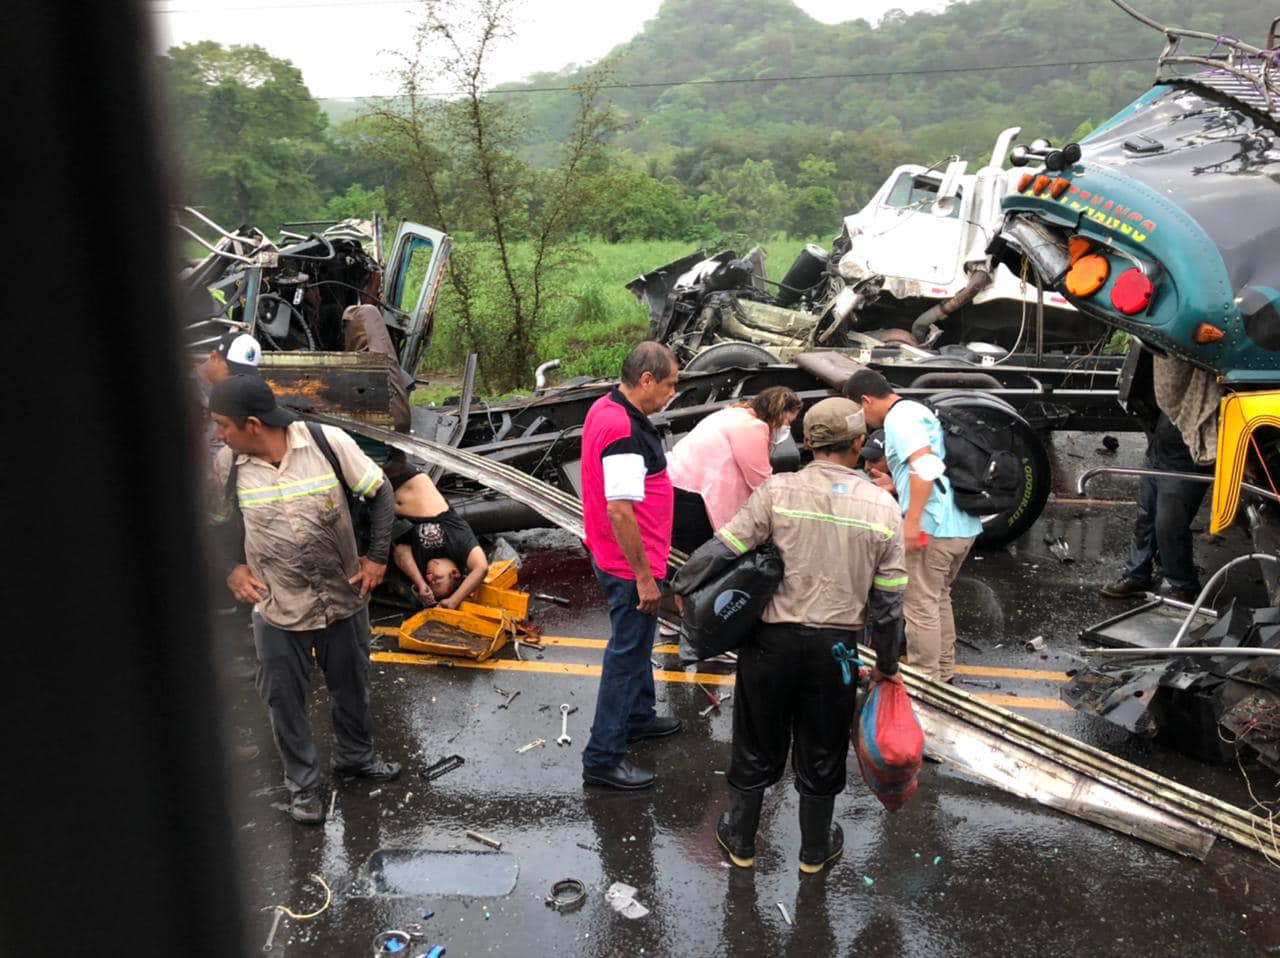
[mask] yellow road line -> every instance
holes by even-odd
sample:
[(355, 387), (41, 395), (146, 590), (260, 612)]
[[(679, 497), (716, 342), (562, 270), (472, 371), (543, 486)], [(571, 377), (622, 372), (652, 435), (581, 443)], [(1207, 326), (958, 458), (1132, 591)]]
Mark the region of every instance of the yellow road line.
[[(371, 655), (371, 661), (420, 666), (439, 666), (478, 670), (498, 670), (519, 672), (599, 677), (602, 671), (599, 665), (576, 663), (558, 663), (542, 661), (521, 661), (502, 659), (492, 659), (481, 662), (468, 659), (388, 652), (376, 652)], [(734, 685), (735, 676), (715, 673), (690, 673), (666, 670), (654, 670), (654, 680), (682, 684)]]
[[(1065, 682), (1069, 677), (1061, 671), (973, 665), (957, 665), (955, 671), (960, 674), (990, 677)], [(603, 649), (607, 644), (607, 640), (574, 637), (552, 636), (543, 636), (541, 640), (544, 645), (553, 646), (593, 649)], [(678, 654), (678, 645), (654, 645), (654, 652), (661, 654)]]
[[(1070, 677), (1061, 671), (973, 665), (957, 665), (954, 670), (958, 674), (972, 676), (1054, 682), (1066, 682)], [(540, 643), (549, 647), (592, 649), (605, 649), (608, 640), (563, 636), (541, 636)], [(654, 654), (676, 655), (679, 651), (678, 646), (673, 644), (660, 644), (653, 647)], [(399, 634), (395, 628), (385, 627), (374, 627), (373, 633), (395, 637)]]
[(989, 704), (1007, 708), (1018, 709), (1055, 711), (1069, 712), (1073, 710), (1065, 703), (1056, 699), (993, 694), (983, 694), (973, 696)]
[[(594, 649), (602, 649), (606, 647), (608, 641), (596, 639), (554, 636), (542, 636), (539, 641), (543, 645), (560, 647)], [(678, 654), (678, 645), (662, 644), (653, 646), (653, 653), (658, 654)]]
[[(482, 662), (466, 659), (444, 659), (434, 656), (386, 652), (374, 652), (370, 659), (375, 662), (421, 666), (441, 666), (475, 670), (504, 671), (571, 676), (598, 677), (601, 673), (601, 667), (597, 665), (574, 663), (558, 663), (542, 661), (522, 661), (492, 659)], [(1058, 711), (1070, 711), (1070, 707), (1057, 699), (983, 694), (974, 697), (988, 703), (1014, 709)], [(732, 686), (735, 682), (735, 676), (726, 674), (654, 670), (654, 681), (682, 684), (702, 684), (720, 686)]]
[(1059, 671), (982, 666), (958, 665), (954, 667), (956, 673), (967, 675), (1062, 682), (1068, 681), (1069, 676)]

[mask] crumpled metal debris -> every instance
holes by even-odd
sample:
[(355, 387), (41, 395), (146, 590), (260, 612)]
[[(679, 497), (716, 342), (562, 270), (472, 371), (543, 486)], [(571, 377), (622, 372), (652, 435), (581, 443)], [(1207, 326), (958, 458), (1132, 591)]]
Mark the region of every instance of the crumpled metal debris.
[(613, 909), (628, 919), (638, 919), (648, 914), (650, 910), (634, 899), (637, 889), (622, 882), (614, 882), (605, 893), (605, 898)]
[(1048, 550), (1052, 556), (1056, 558), (1064, 564), (1069, 564), (1074, 562), (1073, 558), (1070, 554), (1070, 547), (1066, 539), (1060, 536), (1056, 537), (1045, 536), (1045, 541), (1048, 546)]

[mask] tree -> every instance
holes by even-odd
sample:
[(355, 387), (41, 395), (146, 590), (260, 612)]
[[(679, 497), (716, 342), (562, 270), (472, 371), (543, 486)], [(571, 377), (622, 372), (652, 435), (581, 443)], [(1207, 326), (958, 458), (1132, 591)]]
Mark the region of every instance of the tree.
[(170, 49), (166, 62), (176, 123), (184, 134), (186, 176), (182, 196), (187, 203), (204, 207), (213, 218), (230, 226), (248, 222), (268, 229), (286, 220), (305, 218), (319, 211), (321, 204), (310, 169), (325, 150), (326, 118), (304, 84), (301, 73), (288, 61), (273, 57), (259, 46), (224, 47), (213, 41), (204, 41)]
[(751, 242), (763, 241), (772, 233), (786, 228), (789, 211), (789, 197), (786, 185), (777, 178), (771, 161), (746, 159), (737, 169), (716, 170), (709, 178), (708, 185), (723, 198), (730, 215), (721, 225), (721, 229), (739, 239)]
[(355, 219), (366, 220), (376, 211), (386, 213), (387, 205), (385, 188), (380, 186), (373, 190), (366, 190), (360, 183), (353, 183), (343, 195), (330, 198), (325, 207), (327, 217), (337, 220)]
[(631, 241), (681, 238), (689, 233), (693, 215), (693, 205), (677, 185), (662, 181), (642, 171), (614, 168), (596, 175), (599, 179), (591, 191), (596, 198), (584, 212), (584, 224), (589, 231), (610, 243)]
[[(489, 389), (499, 391), (530, 385), (537, 361), (536, 342), (567, 270), (582, 255), (571, 239), (582, 227), (596, 181), (585, 173), (611, 124), (610, 113), (598, 103), (605, 72), (590, 73), (578, 86), (577, 109), (556, 167), (536, 171), (520, 156), (521, 124), (509, 100), (487, 93), (488, 68), (502, 40), (509, 38), (513, 0), (421, 0), (423, 14), (412, 51), (404, 55), (399, 75), (401, 95), (374, 110), (390, 136), (380, 145), (399, 156), (404, 166), (404, 205), (456, 237), (450, 268), (450, 309), (465, 347), (478, 352), (482, 380)], [(450, 99), (436, 99), (429, 92), (452, 86)]]
[(793, 201), (789, 231), (793, 237), (832, 236), (840, 232), (841, 214), (837, 197), (828, 187), (810, 186), (797, 191)]

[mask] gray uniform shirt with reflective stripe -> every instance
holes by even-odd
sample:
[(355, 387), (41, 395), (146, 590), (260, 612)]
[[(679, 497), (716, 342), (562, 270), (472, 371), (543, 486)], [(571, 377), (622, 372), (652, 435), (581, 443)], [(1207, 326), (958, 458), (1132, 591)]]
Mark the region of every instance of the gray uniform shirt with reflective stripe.
[(734, 518), (716, 534), (719, 540), (740, 555), (772, 538), (785, 564), (785, 577), (761, 617), (769, 623), (795, 623), (810, 627), (852, 629), (864, 626), (869, 593), (873, 587), (887, 592), (904, 591), (907, 582), (900, 510), (894, 498), (850, 469), (827, 462), (814, 461), (797, 473), (776, 474), (760, 486)]
[[(259, 606), (259, 612), (269, 624), (287, 631), (317, 630), (356, 614), (367, 602), (348, 581), (359, 569), (357, 546), (344, 491), (324, 454), (314, 445), (305, 422), (296, 422), (288, 427), (288, 450), (278, 467), (262, 459), (243, 455), (237, 457), (237, 493), (245, 528), (245, 555), (250, 571), (268, 586), (268, 596)], [(366, 496), (376, 490), (384, 479), (381, 469), (341, 430), (322, 427), (354, 495)], [(220, 452), (214, 467), (221, 487), (225, 487), (231, 464), (231, 449)]]

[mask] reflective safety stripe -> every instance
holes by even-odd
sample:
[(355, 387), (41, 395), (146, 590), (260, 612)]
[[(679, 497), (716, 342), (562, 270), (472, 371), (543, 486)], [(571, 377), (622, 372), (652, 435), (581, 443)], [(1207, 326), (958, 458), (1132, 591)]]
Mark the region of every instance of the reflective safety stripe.
[(808, 511), (786, 509), (775, 505), (772, 510), (775, 514), (792, 518), (823, 522), (844, 526), (863, 529), (874, 533), (884, 539), (891, 539), (894, 534), (894, 530), (886, 526), (860, 519)]
[(358, 497), (364, 497), (373, 487), (382, 474), (381, 469), (374, 464), (371, 464), (359, 483), (352, 490), (353, 494)]
[(339, 483), (335, 473), (328, 473), (302, 480), (258, 488), (237, 490), (237, 498), (242, 509), (262, 506), (268, 504), (326, 493), (339, 487)]
[(903, 576), (896, 578), (889, 578), (873, 577), (873, 583), (876, 587), (885, 588), (894, 588), (908, 585), (908, 577)]
[(744, 554), (749, 551), (743, 543), (726, 528), (719, 530), (719, 535), (724, 538), (731, 547), (740, 554)]

